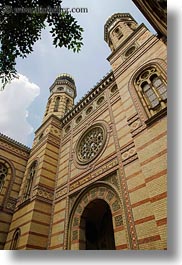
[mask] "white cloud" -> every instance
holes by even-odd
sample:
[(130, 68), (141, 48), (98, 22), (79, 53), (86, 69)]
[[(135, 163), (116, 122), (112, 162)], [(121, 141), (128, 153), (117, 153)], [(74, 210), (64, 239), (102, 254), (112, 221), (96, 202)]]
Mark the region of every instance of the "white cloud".
[(27, 119), (29, 115), (28, 108), (34, 100), (40, 93), (40, 88), (35, 84), (30, 82), (26, 76), (19, 74), (19, 79), (14, 79), (11, 83), (7, 85), (3, 91), (0, 91), (0, 132), (22, 143), (27, 144), (28, 136), (30, 134), (33, 132), (33, 127), (28, 123)]

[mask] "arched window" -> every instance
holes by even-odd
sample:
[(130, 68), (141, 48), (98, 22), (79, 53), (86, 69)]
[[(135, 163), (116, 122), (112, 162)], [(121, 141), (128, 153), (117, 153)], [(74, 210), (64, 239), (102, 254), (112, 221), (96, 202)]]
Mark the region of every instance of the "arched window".
[(65, 113), (69, 111), (70, 100), (68, 99), (66, 99)]
[(123, 34), (119, 25), (115, 30), (114, 28), (113, 35), (116, 36), (119, 40), (123, 35)]
[(29, 169), (28, 176), (26, 182), (24, 193), (24, 199), (28, 199), (30, 196), (32, 187), (33, 181), (35, 174), (37, 165), (37, 161), (34, 161), (30, 167)]
[(58, 87), (57, 90), (60, 91), (64, 91), (64, 87)]
[(51, 102), (51, 99), (50, 99), (47, 104), (45, 115), (45, 117), (48, 113)]
[(162, 77), (157, 76), (159, 75), (153, 74), (155, 75), (152, 75), (150, 79), (151, 79), (151, 82), (153, 86), (156, 90), (160, 96), (162, 100), (166, 100), (167, 98), (167, 91), (166, 86), (163, 82), (161, 78)]
[(58, 112), (60, 100), (60, 97), (57, 97), (55, 101), (54, 112)]
[(2, 189), (4, 184), (5, 180), (6, 177), (8, 172), (8, 168), (2, 163), (0, 161), (0, 193)]
[(19, 228), (18, 229), (17, 228), (15, 232), (14, 232), (12, 241), (11, 246), (11, 250), (17, 250), (18, 248), (19, 239), (21, 234), (21, 232)]
[(154, 115), (163, 109), (166, 108), (167, 94), (166, 80), (165, 79), (161, 72), (155, 67), (148, 67), (140, 73), (137, 77), (135, 81), (135, 86), (142, 104), (143, 104), (148, 115), (150, 117)]

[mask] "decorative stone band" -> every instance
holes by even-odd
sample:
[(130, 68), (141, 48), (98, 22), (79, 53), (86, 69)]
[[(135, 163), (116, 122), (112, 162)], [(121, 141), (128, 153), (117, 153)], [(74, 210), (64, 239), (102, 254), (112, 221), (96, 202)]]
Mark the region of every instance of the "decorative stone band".
[(16, 204), (16, 199), (12, 198), (10, 198), (7, 200), (6, 207), (7, 209), (13, 212), (14, 212), (14, 211)]
[(138, 159), (137, 153), (135, 147), (134, 142), (131, 142), (131, 143), (126, 146), (126, 147), (121, 150), (121, 154), (123, 165), (125, 165), (137, 159)]
[[(85, 190), (77, 199), (72, 208), (71, 214), (69, 219), (70, 221), (70, 227), (69, 231), (71, 232), (70, 239), (69, 237), (68, 249), (72, 249), (72, 247), (75, 243), (79, 242), (82, 244), (84, 240), (83, 232), (84, 226), (82, 228), (82, 217), (85, 209), (88, 204), (93, 201), (97, 199), (99, 199), (103, 200), (109, 204), (113, 218), (113, 227), (114, 231), (121, 231), (126, 228), (124, 228), (123, 216), (123, 212), (122, 205), (119, 198), (117, 194), (109, 185), (102, 183), (99, 183), (99, 182), (94, 185), (88, 189)], [(117, 248), (117, 244), (116, 242), (116, 246)]]
[(56, 192), (56, 199), (60, 198), (61, 197), (66, 195), (67, 193), (67, 187), (65, 188), (60, 190)]
[(132, 136), (134, 136), (141, 132), (142, 131), (146, 128), (146, 124), (142, 124), (142, 123), (139, 117), (138, 113), (137, 113), (133, 115), (127, 120), (130, 127), (131, 132)]
[(95, 87), (90, 90), (72, 109), (61, 119), (63, 125), (67, 125), (70, 120), (74, 117), (87, 105), (92, 101), (105, 90), (108, 86), (109, 85), (115, 81), (115, 79), (112, 71), (108, 73), (103, 78), (103, 79), (98, 82)]
[(28, 159), (30, 153), (30, 149), (28, 147), (27, 149), (21, 146), (21, 143), (20, 145), (16, 142), (15, 142), (8, 137), (7, 138), (5, 137), (6, 138), (1, 137), (3, 135), (0, 135), (0, 139), (4, 140), (6, 141), (0, 141), (0, 146), (1, 148), (6, 150), (7, 152), (7, 150), (11, 152), (16, 153), (16, 155), (22, 157), (26, 159)]
[(82, 187), (83, 186), (87, 183), (93, 180), (93, 179), (97, 179), (97, 177), (101, 177), (104, 173), (107, 174), (109, 173), (107, 172), (114, 168), (118, 165), (118, 162), (116, 158), (111, 161), (110, 161), (102, 166), (98, 169), (92, 172), (88, 175), (87, 175), (80, 179), (70, 184), (70, 191), (72, 191)]
[(7, 142), (7, 141), (12, 144), (17, 146), (19, 148), (23, 150), (27, 153), (30, 153), (31, 149), (28, 147), (22, 144), (17, 141), (16, 141), (5, 135), (1, 133), (0, 134), (0, 141), (2, 139), (3, 140)]
[(34, 190), (32, 196), (32, 198), (37, 197), (39, 197), (47, 201), (48, 200), (52, 202), (52, 201), (54, 197), (54, 196), (53, 192), (48, 191), (43, 188), (41, 189), (42, 188), (38, 188)]

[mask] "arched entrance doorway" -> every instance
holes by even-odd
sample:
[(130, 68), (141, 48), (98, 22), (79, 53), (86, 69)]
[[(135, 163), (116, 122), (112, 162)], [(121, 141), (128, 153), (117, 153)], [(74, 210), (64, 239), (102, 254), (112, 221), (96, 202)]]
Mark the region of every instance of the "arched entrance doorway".
[(100, 199), (95, 199), (88, 204), (84, 210), (82, 215), (81, 218), (81, 227), (84, 239), (84, 242), (82, 242), (82, 248), (88, 250), (111, 250), (115, 249), (114, 233), (113, 229), (112, 216), (110, 208), (108, 204), (104, 200)]
[(123, 221), (123, 211), (121, 202), (116, 190), (111, 186), (106, 183), (102, 182), (98, 182), (82, 191), (77, 198), (72, 206), (68, 226), (68, 236), (67, 249), (76, 250), (80, 250), (91, 249), (91, 246), (88, 244), (90, 240), (89, 239), (90, 231), (97, 231), (95, 238), (91, 238), (91, 241), (95, 242), (92, 247), (92, 249), (124, 249), (128, 249), (127, 232), (124, 226)]

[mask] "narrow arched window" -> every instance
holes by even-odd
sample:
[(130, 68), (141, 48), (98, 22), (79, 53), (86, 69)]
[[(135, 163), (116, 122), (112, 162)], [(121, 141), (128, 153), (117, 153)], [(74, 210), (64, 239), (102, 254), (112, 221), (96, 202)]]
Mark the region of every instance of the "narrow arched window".
[(1, 192), (5, 182), (5, 178), (6, 178), (8, 172), (8, 168), (2, 163), (0, 163), (0, 192)]
[(35, 175), (37, 165), (37, 161), (34, 161), (30, 167), (29, 169), (28, 176), (26, 180), (26, 183), (24, 193), (24, 199), (28, 199), (30, 196), (32, 188), (32, 186)]
[(70, 100), (68, 99), (66, 99), (65, 112), (65, 113), (69, 111)]
[(145, 98), (149, 105), (153, 108), (157, 106), (158, 106), (159, 102), (159, 100), (155, 92), (150, 85), (146, 82), (145, 82), (141, 84), (143, 94)]
[(12, 241), (11, 246), (11, 250), (17, 250), (18, 248), (19, 239), (21, 234), (21, 232), (19, 228), (18, 229), (17, 228), (15, 232), (14, 232)]
[(153, 116), (154, 115), (166, 107), (167, 96), (167, 92), (166, 81), (164, 77), (157, 67), (151, 66), (152, 67), (148, 67), (140, 73), (137, 77), (135, 81), (135, 87), (138, 93), (140, 99), (149, 117)]
[(119, 25), (115, 30), (114, 28), (113, 35), (116, 36), (119, 40), (123, 35), (123, 34)]
[(160, 77), (155, 74), (156, 75), (151, 76), (151, 82), (154, 88), (155, 88), (162, 100), (166, 100), (167, 98), (167, 90), (166, 86), (162, 80), (161, 77)]
[(55, 103), (54, 112), (58, 112), (60, 100), (60, 97), (57, 97), (55, 101)]
[(50, 99), (47, 104), (45, 115), (46, 116), (48, 114), (51, 102), (51, 99)]

